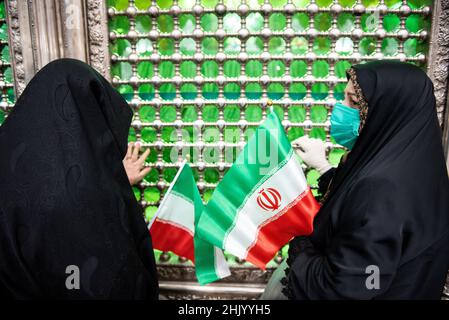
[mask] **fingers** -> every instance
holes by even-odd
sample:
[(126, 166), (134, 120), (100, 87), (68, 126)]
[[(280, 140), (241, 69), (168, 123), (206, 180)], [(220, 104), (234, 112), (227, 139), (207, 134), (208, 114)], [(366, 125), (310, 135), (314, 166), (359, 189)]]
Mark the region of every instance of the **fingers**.
[(304, 151), (308, 151), (309, 150), (309, 146), (310, 138), (307, 136), (303, 136), (293, 141), (293, 144), (300, 148), (300, 149)]
[(137, 162), (141, 165), (143, 165), (146, 159), (150, 153), (150, 149), (148, 148), (147, 148), (144, 153), (140, 156)]
[(150, 172), (151, 168), (152, 167), (146, 167), (141, 171), (140, 172), (138, 176), (138, 180), (140, 181)]
[(140, 147), (141, 146), (139, 142), (138, 142), (134, 144), (134, 148), (132, 152), (131, 160), (136, 161), (137, 161), (139, 153)]
[(132, 153), (134, 142), (130, 142), (129, 144), (128, 142), (127, 154), (126, 152), (125, 159), (130, 159), (132, 155)]

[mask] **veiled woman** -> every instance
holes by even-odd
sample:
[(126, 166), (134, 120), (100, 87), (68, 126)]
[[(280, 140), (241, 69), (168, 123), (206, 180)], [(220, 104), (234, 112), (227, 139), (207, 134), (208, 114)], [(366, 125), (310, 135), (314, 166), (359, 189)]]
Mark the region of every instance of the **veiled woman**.
[[(158, 295), (158, 284), (151, 238), (142, 215), (142, 211), (135, 199), (122, 161), (127, 153), (127, 137), (132, 115), (132, 111), (126, 102), (99, 73), (86, 64), (74, 59), (61, 59), (49, 63), (34, 76), (18, 100), (13, 110), (0, 129), (0, 292), (2, 296), (21, 299), (49, 298), (64, 299), (156, 299)], [(140, 161), (138, 165), (130, 164), (133, 171), (140, 172)], [(129, 157), (137, 161), (135, 152), (128, 153)]]
[(432, 81), (421, 69), (413, 65), (384, 59), (354, 66), (347, 71), (348, 84), (344, 103), (336, 103), (331, 116), (331, 134), (337, 142), (350, 150), (342, 159), (337, 169), (331, 168), (326, 159), (324, 144), (316, 139), (302, 138), (295, 142), (299, 148), (299, 156), (310, 166), (322, 173), (319, 184), (320, 190), (324, 195), (321, 200), (322, 206), (314, 221), (314, 232), (308, 237), (297, 237), (290, 242), (289, 255), (285, 265), (277, 271), (276, 278), (285, 269), (286, 276), (281, 282), (285, 287), (282, 294), (273, 295), (267, 292), (264, 298), (323, 299), (440, 299), (449, 266), (449, 180), (442, 149), (441, 130), (438, 122)]

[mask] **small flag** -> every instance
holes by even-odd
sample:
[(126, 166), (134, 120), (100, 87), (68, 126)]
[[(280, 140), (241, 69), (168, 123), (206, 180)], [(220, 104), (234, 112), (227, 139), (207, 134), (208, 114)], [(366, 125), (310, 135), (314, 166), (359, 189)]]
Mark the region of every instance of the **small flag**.
[(279, 249), (297, 235), (309, 235), (313, 230), (313, 219), (320, 208), (311, 191), (295, 153), (275, 112), (271, 112), (266, 119), (258, 128), (238, 156), (235, 162), (218, 185), (203, 212), (200, 219), (197, 230), (200, 237), (238, 257), (254, 264), (262, 269), (274, 256)]
[(200, 284), (206, 284), (228, 276), (230, 275), (230, 271), (221, 249), (214, 246), (210, 243), (197, 237), (195, 230), (204, 207), (190, 167), (185, 160), (177, 173), (172, 183), (166, 193), (158, 209), (149, 226), (154, 248), (163, 251), (170, 251), (178, 255), (186, 258), (192, 261), (195, 265), (196, 276)]

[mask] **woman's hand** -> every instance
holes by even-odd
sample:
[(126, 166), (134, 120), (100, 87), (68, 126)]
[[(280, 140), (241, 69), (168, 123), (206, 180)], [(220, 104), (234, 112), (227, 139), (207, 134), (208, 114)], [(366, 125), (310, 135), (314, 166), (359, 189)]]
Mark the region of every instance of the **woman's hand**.
[(292, 142), (292, 145), (298, 149), (296, 151), (299, 156), (308, 166), (318, 170), (321, 175), (327, 171), (332, 168), (331, 164), (327, 161), (326, 156), (326, 147), (324, 143), (321, 139), (310, 138), (307, 136), (302, 136)]
[(151, 169), (148, 167), (144, 167), (145, 160), (150, 153), (150, 148), (146, 149), (144, 153), (139, 157), (140, 143), (134, 143), (132, 142), (128, 144), (127, 153), (123, 161), (123, 164), (129, 180), (130, 184), (134, 185), (140, 182)]

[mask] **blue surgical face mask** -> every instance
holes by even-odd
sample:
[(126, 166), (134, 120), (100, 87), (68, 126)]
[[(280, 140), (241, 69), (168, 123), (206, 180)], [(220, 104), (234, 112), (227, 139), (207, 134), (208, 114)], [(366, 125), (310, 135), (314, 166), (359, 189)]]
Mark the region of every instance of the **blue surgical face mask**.
[(350, 150), (352, 149), (359, 134), (360, 118), (359, 110), (352, 108), (341, 103), (337, 102), (334, 106), (331, 116), (330, 120), (331, 126), (330, 133), (337, 143), (344, 146)]

